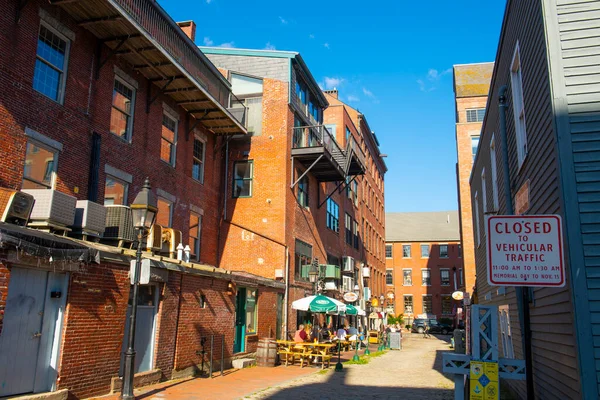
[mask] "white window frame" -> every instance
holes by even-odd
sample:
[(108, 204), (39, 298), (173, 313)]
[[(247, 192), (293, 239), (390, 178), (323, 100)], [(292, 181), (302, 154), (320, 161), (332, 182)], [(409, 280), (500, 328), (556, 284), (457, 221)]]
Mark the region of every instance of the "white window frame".
[(169, 223), (167, 227), (172, 228), (173, 222), (173, 214), (174, 202), (170, 200), (165, 197), (161, 196), (157, 196), (160, 200), (169, 204)]
[[(433, 298), (432, 294), (423, 294), (422, 297), (422, 313), (425, 314), (433, 314)], [(431, 309), (429, 312), (426, 312), (424, 307), (425, 303), (425, 298), (429, 298), (430, 299)]]
[[(53, 162), (50, 181), (50, 185), (49, 189), (55, 189), (56, 183), (58, 163), (58, 158), (60, 150), (51, 146), (45, 144), (37, 140), (28, 137), (26, 144), (25, 151), (25, 158), (27, 155), (27, 144), (32, 144), (49, 152), (53, 154)], [(26, 161), (23, 166), (23, 171), (22, 182), (26, 180), (34, 183), (39, 185), (46, 186), (42, 182), (38, 182), (34, 180), (25, 177)]]
[[(446, 243), (440, 243), (439, 246), (439, 257), (444, 259), (449, 258), (449, 245)], [(442, 256), (442, 252), (441, 250), (442, 246), (445, 246), (446, 248), (446, 255), (444, 256)]]
[[(440, 310), (441, 314), (442, 315), (453, 315), (453, 308), (452, 299), (451, 295), (445, 294), (441, 294), (440, 298), (441, 300), (441, 304), (440, 302), (441, 308)], [(444, 313), (444, 299), (449, 299), (450, 301), (450, 309), (448, 313)]]
[(520, 58), (520, 52), (519, 43), (517, 42), (514, 52), (511, 64), (511, 82), (512, 98), (514, 119), (517, 150), (518, 166), (520, 169), (528, 153), (527, 145), (526, 120), (524, 105), (524, 98), (522, 80), (522, 66)]
[[(165, 110), (163, 110), (163, 119), (166, 117), (175, 123), (174, 132), (174, 136), (173, 141), (171, 144), (171, 152), (170, 157), (171, 161), (170, 162), (163, 159), (161, 154), (159, 154), (160, 160), (164, 162), (174, 168), (175, 168), (176, 164), (176, 153), (178, 138), (178, 134), (179, 122), (178, 118)], [(166, 140), (162, 134), (162, 130), (163, 124), (161, 120), (161, 148), (162, 146), (162, 140), (165, 140), (170, 143), (168, 140)]]
[[(440, 271), (440, 285), (443, 286), (450, 286), (451, 284), (451, 280), (450, 269), (446, 268), (441, 268)], [(446, 284), (444, 284), (442, 277), (442, 271), (447, 271), (448, 275), (448, 283)]]
[[(393, 244), (387, 244), (386, 242), (385, 247), (385, 253), (386, 259), (393, 259)], [(387, 251), (388, 245), (391, 249), (391, 255), (389, 258), (387, 255)]]
[[(198, 225), (196, 233), (197, 235), (197, 241), (193, 250), (192, 248), (192, 254), (194, 257), (195, 262), (200, 260), (201, 240), (202, 227), (203, 219), (203, 215), (200, 213), (194, 211), (190, 211), (190, 217), (191, 219), (192, 214), (198, 218)], [(188, 230), (188, 235), (189, 233), (189, 228)]]
[[(53, 27), (50, 24), (43, 20), (41, 20), (38, 29), (38, 33), (37, 37), (39, 42), (39, 38), (40, 30), (42, 25), (47, 29), (64, 41), (66, 42), (65, 51), (65, 58), (63, 68), (61, 72), (61, 81), (59, 87), (58, 98), (55, 100), (36, 90), (39, 93), (43, 95), (51, 100), (56, 102), (60, 104), (64, 104), (64, 100), (66, 88), (66, 82), (71, 41), (70, 39)], [(49, 62), (43, 59), (37, 55), (37, 45), (36, 48), (36, 60), (39, 58), (49, 65)], [(32, 88), (33, 86), (33, 80), (32, 82)]]
[[(411, 259), (412, 257), (412, 245), (410, 244), (402, 244), (402, 258), (407, 259)], [(409, 250), (409, 256), (407, 257), (404, 256), (404, 246), (408, 246)]]
[[(414, 314), (414, 298), (413, 294), (404, 294), (402, 295), (403, 303), (403, 309), (405, 313), (410, 314)], [(411, 299), (411, 310), (409, 311), (406, 310), (406, 297), (410, 297)]]
[(487, 206), (487, 196), (486, 179), (485, 168), (482, 169), (481, 177), (481, 181), (482, 199), (482, 209), (484, 214), (488, 211)]
[(491, 171), (493, 203), (493, 207), (494, 207), (493, 211), (498, 211), (499, 207), (498, 189), (497, 166), (495, 137), (493, 133), (490, 143), (490, 157)]
[(464, 281), (463, 268), (459, 268), (458, 270), (459, 280), (459, 286), (462, 287), (464, 286)]
[[(106, 188), (106, 183), (108, 178), (110, 178), (114, 181), (118, 182), (124, 186), (124, 203), (123, 205), (127, 206), (129, 205), (128, 200), (129, 182), (126, 181), (111, 174), (107, 173), (106, 172), (105, 181), (105, 188)], [(106, 189), (105, 189), (104, 202), (106, 201)]]
[[(432, 282), (431, 269), (429, 268), (422, 268), (421, 271), (421, 286), (432, 286)], [(429, 280), (429, 284), (425, 284), (424, 279), (423, 271), (427, 271), (428, 273)]]
[[(420, 253), (421, 259), (426, 259), (430, 258), (431, 254), (431, 245), (429, 244), (420, 244), (419, 250), (420, 248)], [(428, 251), (427, 253), (428, 255), (424, 257), (423, 255), (422, 246), (426, 246), (428, 247)]]
[[(137, 90), (135, 86), (132, 85), (122, 78), (117, 74), (115, 74), (111, 94), (111, 115), (112, 113), (112, 109), (116, 108), (112, 101), (112, 91), (114, 91), (114, 87), (115, 81), (118, 81), (132, 91), (131, 108), (131, 114), (127, 126), (127, 130), (124, 139), (115, 133), (111, 132), (114, 135), (129, 143), (132, 143), (132, 138), (134, 118), (135, 113), (136, 93)], [(109, 132), (110, 130), (110, 120), (109, 122)], [(119, 109), (119, 111), (124, 112), (124, 111)]]
[(475, 211), (475, 217), (476, 229), (477, 245), (479, 248), (481, 241), (480, 230), (480, 226), (479, 205), (479, 195), (477, 191), (476, 190), (474, 195)]
[[(386, 286), (393, 286), (394, 284), (394, 269), (392, 268), (386, 268), (385, 280)], [(392, 274), (391, 275), (392, 281), (392, 283), (388, 283), (387, 281), (388, 273)]]
[[(403, 268), (402, 271), (403, 271), (402, 276), (403, 277), (402, 281), (402, 285), (405, 286), (413, 286), (413, 281), (412, 268)], [(410, 285), (406, 284), (405, 283), (405, 279), (404, 281), (405, 276), (404, 271), (410, 271), (410, 279), (411, 283)]]
[(498, 307), (499, 315), (499, 321), (501, 337), (502, 345), (502, 353), (505, 358), (514, 359), (514, 351), (510, 321), (510, 316), (509, 305), (501, 305)]
[(199, 159), (194, 156), (193, 148), (193, 144), (192, 147), (192, 163), (196, 160), (200, 161), (201, 166), (201, 170), (200, 174), (199, 179), (197, 179), (192, 175), (192, 179), (204, 185), (205, 163), (206, 147), (207, 141), (203, 138), (198, 135), (194, 135), (194, 141), (198, 141), (203, 143), (202, 157), (203, 158)]

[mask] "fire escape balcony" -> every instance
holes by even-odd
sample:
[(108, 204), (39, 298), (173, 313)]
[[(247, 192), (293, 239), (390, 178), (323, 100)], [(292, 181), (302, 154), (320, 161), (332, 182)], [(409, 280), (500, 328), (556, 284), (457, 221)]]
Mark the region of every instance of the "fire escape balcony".
[(347, 175), (351, 176), (362, 175), (366, 172), (366, 157), (363, 151), (360, 146), (356, 141), (353, 136), (349, 135), (348, 141), (345, 154), (346, 154), (348, 166), (347, 167)]
[(310, 171), (317, 180), (322, 182), (343, 181), (346, 176), (346, 156), (343, 150), (340, 148), (335, 139), (323, 125), (317, 125), (313, 126), (303, 126), (293, 128), (293, 139), (291, 155), (295, 159)]
[[(81, 26), (85, 28), (99, 39), (95, 65), (97, 78), (102, 67), (112, 57), (119, 57), (148, 79), (147, 111), (160, 94), (169, 95), (179, 105), (196, 119), (196, 124), (200, 122), (216, 135), (246, 134), (245, 119), (245, 108), (230, 109), (231, 99), (231, 86), (215, 67), (156, 1), (144, 0), (49, 0), (51, 4), (59, 6)], [(108, 54), (102, 49), (103, 44), (109, 48)]]

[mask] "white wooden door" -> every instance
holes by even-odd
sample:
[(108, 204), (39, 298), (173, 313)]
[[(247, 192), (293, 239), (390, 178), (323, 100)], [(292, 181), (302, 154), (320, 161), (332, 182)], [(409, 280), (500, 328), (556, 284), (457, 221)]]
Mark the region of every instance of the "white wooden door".
[(0, 397), (33, 392), (35, 383), (35, 376), (42, 333), (42, 325), (46, 293), (48, 272), (33, 269), (17, 268), (12, 268), (10, 278), (2, 331), (0, 338)]

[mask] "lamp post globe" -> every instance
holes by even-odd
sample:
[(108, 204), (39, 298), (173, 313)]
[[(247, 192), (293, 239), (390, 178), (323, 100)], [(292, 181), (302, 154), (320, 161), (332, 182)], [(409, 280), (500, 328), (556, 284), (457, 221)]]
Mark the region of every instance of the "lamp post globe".
[(135, 369), (135, 333), (139, 287), (139, 282), (141, 270), (142, 242), (146, 233), (153, 225), (158, 210), (156, 197), (151, 190), (149, 179), (146, 178), (142, 189), (137, 195), (134, 201), (131, 205), (133, 224), (137, 232), (137, 246), (135, 267), (133, 276), (131, 312), (130, 315), (127, 348), (124, 359), (124, 368), (121, 398), (125, 400), (134, 400), (133, 388), (133, 384)]

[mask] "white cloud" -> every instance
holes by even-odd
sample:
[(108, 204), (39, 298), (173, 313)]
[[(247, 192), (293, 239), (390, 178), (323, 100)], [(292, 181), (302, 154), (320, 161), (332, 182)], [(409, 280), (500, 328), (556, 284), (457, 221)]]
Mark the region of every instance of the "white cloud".
[(419, 79), (416, 81), (419, 87), (422, 92), (430, 92), (436, 89), (439, 82), (444, 76), (449, 74), (453, 71), (451, 68), (444, 70), (439, 70), (432, 68), (427, 71), (426, 80), (422, 79)]
[(204, 37), (203, 42), (205, 46), (211, 46), (215, 43), (208, 37)]
[(348, 95), (347, 100), (350, 102), (358, 102), (361, 100), (356, 96), (352, 95)]
[(267, 50), (276, 50), (276, 47), (269, 42), (266, 43), (268, 44), (266, 44), (264, 49)]
[(326, 90), (330, 90), (339, 86), (344, 82), (344, 78), (330, 77), (324, 77), (324, 82), (322, 85), (325, 89)]
[(311, 39), (315, 39), (315, 35), (314, 34), (310, 34), (309, 37)]
[(206, 3), (209, 4), (213, 1), (211, 0), (206, 0)]
[(330, 49), (330, 47), (329, 42), (328, 44), (327, 42), (323, 44), (324, 47), (328, 49)]
[(443, 71), (439, 71), (435, 69), (429, 69), (427, 76), (428, 80), (433, 81), (431, 82), (437, 81), (443, 76), (452, 72), (452, 69), (448, 69)]
[(279, 15), (279, 19), (282, 25), (283, 24), (288, 24), (288, 21), (282, 17), (280, 16)]
[(227, 48), (233, 48), (235, 45), (233, 41), (229, 42), (226, 42), (219, 45), (218, 47)]
[(363, 94), (364, 94), (368, 97), (371, 98), (375, 98), (375, 96), (371, 91), (364, 87), (362, 88)]

